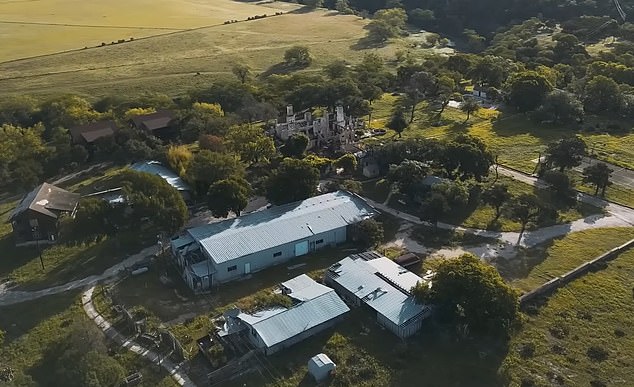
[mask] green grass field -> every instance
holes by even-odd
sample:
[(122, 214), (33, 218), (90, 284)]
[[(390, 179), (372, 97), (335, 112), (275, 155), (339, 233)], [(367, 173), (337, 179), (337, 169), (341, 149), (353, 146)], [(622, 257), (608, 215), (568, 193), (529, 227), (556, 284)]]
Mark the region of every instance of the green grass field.
[(3, 38), (3, 44), (0, 48), (0, 61), (13, 60), (28, 57), (96, 46), (104, 42), (108, 43), (121, 39), (140, 38), (197, 28), (222, 24), (225, 20), (245, 20), (250, 16), (292, 11), (299, 6), (281, 2), (273, 2), (266, 4), (257, 4), (227, 0), (134, 0), (130, 1), (116, 0), (105, 2), (90, 3), (74, 0), (42, 0), (38, 1), (19, 0), (0, 2), (0, 34)]
[[(214, 26), (138, 40), (121, 44), (10, 62), (0, 63), (0, 95), (15, 94), (30, 94), (38, 96), (58, 95), (65, 92), (78, 94), (94, 99), (104, 95), (123, 94), (133, 96), (145, 92), (162, 92), (172, 95), (182, 94), (193, 88), (201, 88), (220, 78), (232, 77), (231, 68), (235, 63), (243, 63), (251, 66), (255, 74), (262, 73), (282, 62), (285, 50), (294, 45), (304, 45), (310, 48), (314, 61), (308, 71), (318, 68), (336, 59), (344, 59), (350, 62), (358, 61), (366, 52), (376, 52), (387, 57), (392, 57), (397, 45), (391, 45), (381, 48), (367, 48), (358, 44), (360, 39), (366, 35), (364, 28), (368, 21), (355, 16), (344, 16), (322, 10), (311, 12), (299, 12), (247, 22)], [(244, 3), (221, 0), (237, 8), (250, 5)], [(223, 14), (222, 20), (231, 18), (231, 12)]]
[(522, 329), (512, 339), (510, 349), (501, 371), (507, 377), (510, 386), (530, 385), (539, 386), (564, 385), (571, 386), (634, 386), (634, 300), (632, 293), (632, 279), (634, 275), (634, 251), (629, 251), (612, 260), (606, 269), (590, 273), (567, 285), (553, 295), (534, 313), (527, 317)]
[[(78, 293), (70, 292), (52, 296), (42, 299), (0, 308), (0, 330), (5, 331), (4, 345), (0, 345), (0, 361), (3, 367), (12, 367), (16, 376), (16, 385), (32, 385), (19, 383), (29, 378), (40, 385), (55, 385), (55, 359), (61, 355), (55, 351), (59, 342), (65, 339), (70, 332), (75, 321), (81, 321), (91, 325), (80, 305)], [(144, 380), (141, 386), (153, 387), (159, 385), (166, 387), (176, 385), (162, 371), (158, 373), (155, 365), (150, 365), (141, 358), (126, 350), (113, 348), (114, 358), (125, 367), (128, 373), (139, 371), (143, 374)]]
[(546, 244), (533, 249), (520, 252), (519, 256), (511, 260), (497, 259), (496, 265), (504, 277), (520, 290), (525, 292), (533, 289), (553, 278), (562, 274), (634, 238), (634, 230), (630, 228), (605, 228), (603, 229), (594, 229), (571, 233), (562, 238), (556, 239)]

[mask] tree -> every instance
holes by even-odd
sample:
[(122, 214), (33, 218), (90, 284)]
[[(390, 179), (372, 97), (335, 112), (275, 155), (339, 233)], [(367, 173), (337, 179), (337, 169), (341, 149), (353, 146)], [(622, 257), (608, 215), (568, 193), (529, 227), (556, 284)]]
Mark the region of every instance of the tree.
[(583, 183), (595, 185), (596, 188), (595, 192), (596, 196), (601, 189), (601, 197), (605, 196), (605, 191), (607, 187), (613, 184), (610, 180), (614, 170), (610, 168), (604, 163), (600, 162), (598, 163), (592, 164), (587, 167), (583, 169)]
[(285, 51), (284, 58), (286, 64), (291, 67), (301, 67), (299, 68), (308, 67), (312, 63), (312, 59), (309, 48), (304, 46), (294, 46)]
[(343, 169), (345, 173), (350, 174), (355, 172), (357, 168), (357, 159), (355, 155), (350, 153), (348, 153), (338, 158), (334, 163), (335, 167)]
[(520, 231), (517, 243), (519, 244), (521, 240), (526, 228), (529, 223), (537, 220), (541, 214), (542, 208), (537, 197), (531, 194), (523, 194), (512, 199), (505, 208), (506, 215), (508, 218), (521, 224), (521, 231)]
[(207, 150), (214, 152), (223, 152), (225, 149), (225, 145), (223, 139), (220, 137), (208, 134), (201, 134), (198, 139), (198, 144), (200, 149)]
[(179, 192), (162, 178), (148, 173), (131, 171), (122, 172), (121, 176), (123, 189), (126, 197), (132, 209), (132, 214), (131, 219), (132, 227), (138, 229), (142, 224), (144, 219), (149, 219), (150, 223), (158, 230), (173, 233), (180, 229), (185, 223), (188, 217), (188, 211), (182, 196)]
[(391, 9), (381, 9), (375, 13), (372, 21), (367, 26), (369, 33), (368, 37), (373, 40), (379, 42), (385, 42), (390, 38), (399, 36), (405, 33), (405, 29), (407, 16), (404, 10), (400, 8), (393, 8)]
[(319, 179), (319, 171), (306, 161), (289, 158), (285, 158), (268, 179), (266, 185), (267, 197), (273, 204), (283, 204), (303, 200), (313, 196), (316, 192)]
[(351, 14), (355, 11), (351, 8), (348, 0), (337, 0), (335, 4), (335, 9), (339, 12), (343, 14)]
[(349, 71), (346, 61), (342, 60), (337, 60), (332, 62), (324, 67), (324, 71), (328, 77), (332, 80), (338, 79), (346, 77)]
[(583, 105), (576, 97), (574, 94), (559, 90), (555, 90), (546, 95), (541, 105), (537, 111), (537, 116), (542, 120), (547, 121), (551, 121), (556, 124), (561, 123), (570, 123), (580, 121), (584, 115)]
[(215, 182), (210, 186), (208, 194), (208, 206), (214, 216), (219, 217), (226, 218), (231, 210), (236, 216), (240, 216), (241, 212), (247, 206), (249, 198), (252, 193), (252, 189), (249, 183), (244, 178), (230, 178)]
[(584, 141), (578, 137), (571, 137), (549, 144), (546, 153), (546, 163), (547, 167), (554, 166), (559, 168), (560, 172), (562, 172), (566, 169), (572, 168), (580, 165), (583, 158), (587, 153), (587, 147)]
[(467, 97), (460, 105), (460, 109), (467, 114), (466, 118), (464, 122), (467, 123), (470, 118), (471, 114), (477, 112), (481, 107), (479, 103), (476, 99), (471, 97)]
[(428, 221), (432, 223), (436, 228), (438, 223), (438, 222), (444, 215), (448, 213), (451, 209), (446, 197), (442, 194), (438, 192), (432, 192), (424, 201), (420, 209), (420, 219)]
[(260, 160), (267, 161), (276, 154), (275, 145), (273, 139), (265, 134), (262, 128), (256, 126), (240, 125), (230, 128), (225, 138), (226, 143), (229, 149), (238, 154), (243, 162), (250, 164), (258, 163)]
[(594, 77), (586, 84), (584, 94), (584, 107), (587, 112), (599, 114), (609, 112), (615, 112), (619, 110), (621, 106), (623, 97), (618, 85), (615, 81), (607, 77), (600, 75)]
[(413, 294), (420, 303), (430, 304), (435, 306), (440, 317), (452, 322), (458, 328), (466, 327), (468, 331), (486, 334), (503, 335), (507, 334), (518, 315), (519, 305), (517, 292), (505, 282), (495, 268), (471, 254), (465, 254), (460, 257), (441, 261), (436, 270), (432, 282), (431, 288), (425, 283), (419, 283), (413, 290)]
[(435, 156), (443, 160), (443, 165), (447, 173), (451, 177), (459, 177), (463, 180), (474, 178), (480, 181), (483, 177), (487, 176), (494, 161), (493, 155), (488, 149), (486, 145), (479, 137), (461, 134), (446, 143), (444, 149), (438, 149), (443, 152), (441, 156)]
[(363, 249), (373, 248), (379, 245), (384, 240), (384, 230), (382, 224), (373, 219), (367, 219), (353, 225), (351, 232), (351, 239), (360, 245), (358, 246)]
[(397, 186), (400, 193), (407, 195), (410, 200), (414, 200), (418, 194), (418, 190), (422, 181), (427, 175), (429, 171), (429, 167), (424, 163), (419, 161), (406, 159), (397, 166), (395, 165), (390, 165), (390, 169), (388, 175), (388, 180)]
[(574, 204), (576, 201), (576, 194), (573, 182), (567, 174), (559, 171), (549, 170), (543, 174), (542, 178), (550, 187), (556, 198), (567, 204)]
[(432, 10), (428, 9), (415, 8), (408, 12), (408, 19), (409, 23), (423, 29), (428, 29), (434, 26), (436, 21), (434, 13)]
[(41, 105), (41, 112), (42, 120), (47, 128), (61, 127), (70, 128), (77, 125), (89, 123), (100, 119), (102, 115), (93, 109), (92, 105), (86, 100), (80, 97), (72, 95), (65, 95), (48, 100)]
[(232, 67), (232, 71), (235, 76), (239, 79), (242, 84), (246, 83), (250, 77), (251, 73), (251, 69), (248, 65), (244, 64), (236, 64)]
[(509, 201), (512, 196), (508, 190), (508, 186), (504, 184), (496, 184), (483, 192), (482, 199), (485, 204), (489, 205), (494, 208), (495, 212), (495, 216), (494, 221), (497, 221), (501, 215), (503, 205)]
[(483, 51), (486, 46), (486, 38), (478, 34), (475, 30), (469, 29), (465, 29), (462, 33), (467, 42), (468, 47), (470, 52), (477, 53)]
[(166, 158), (168, 163), (170, 167), (180, 175), (185, 176), (187, 170), (193, 158), (192, 152), (184, 145), (170, 145), (167, 150)]
[(87, 197), (81, 199), (76, 211), (75, 217), (70, 224), (70, 230), (64, 233), (64, 238), (82, 242), (89, 242), (97, 240), (113, 231), (112, 216), (113, 209), (108, 204), (105, 200), (95, 198)]
[(547, 94), (553, 90), (553, 86), (545, 76), (536, 71), (523, 71), (513, 75), (509, 81), (507, 86), (509, 94), (509, 103), (514, 106), (519, 110), (524, 112), (534, 110), (540, 105)]
[(220, 153), (203, 150), (195, 154), (187, 171), (186, 179), (194, 186), (197, 193), (201, 196), (206, 195), (210, 185), (219, 180), (230, 178), (244, 177), (245, 173), (245, 169), (243, 165), (235, 154), (227, 153)]
[(409, 125), (404, 115), (402, 108), (398, 107), (393, 113), (387, 125), (388, 128), (394, 130), (399, 136), (400, 139), (403, 132)]
[(301, 133), (294, 133), (286, 140), (284, 144), (280, 149), (282, 154), (287, 157), (299, 158), (303, 158), (306, 150), (308, 146), (310, 140), (305, 134)]
[(406, 92), (411, 104), (411, 109), (409, 123), (413, 122), (417, 105), (421, 102), (423, 98), (436, 95), (438, 86), (438, 79), (432, 74), (425, 71), (418, 71), (411, 75), (411, 76), (406, 87)]

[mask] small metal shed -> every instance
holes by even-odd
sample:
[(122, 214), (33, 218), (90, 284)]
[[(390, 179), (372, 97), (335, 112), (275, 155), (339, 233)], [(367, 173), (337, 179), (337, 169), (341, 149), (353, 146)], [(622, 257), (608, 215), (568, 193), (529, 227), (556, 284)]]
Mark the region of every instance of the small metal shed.
[(327, 355), (321, 353), (311, 358), (308, 362), (308, 371), (310, 375), (312, 375), (317, 382), (320, 382), (328, 379), (332, 372), (334, 372), (336, 365)]

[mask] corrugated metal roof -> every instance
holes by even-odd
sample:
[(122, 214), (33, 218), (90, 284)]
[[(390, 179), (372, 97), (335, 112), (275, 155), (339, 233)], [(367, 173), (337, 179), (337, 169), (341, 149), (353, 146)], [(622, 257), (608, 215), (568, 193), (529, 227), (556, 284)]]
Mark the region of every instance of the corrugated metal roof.
[(317, 366), (319, 368), (329, 364), (335, 364), (328, 356), (322, 353), (321, 353), (317, 355), (316, 355), (309, 360), (309, 362), (311, 362)]
[(310, 236), (350, 225), (375, 215), (376, 211), (361, 198), (344, 190), (307, 199), (303, 201), (275, 207), (265, 210), (252, 213), (232, 219), (187, 230), (193, 238), (198, 241), (217, 264), (221, 263), (288, 243), (304, 239)]
[(332, 266), (327, 273), (329, 279), (338, 284), (352, 293), (373, 309), (397, 325), (402, 325), (430, 308), (425, 305), (417, 304), (413, 296), (408, 293), (410, 288), (419, 281), (424, 281), (419, 277), (403, 268), (387, 258), (382, 257), (371, 260), (365, 260), (359, 257), (347, 257)]
[(145, 161), (136, 163), (130, 166), (131, 169), (141, 172), (149, 173), (154, 175), (158, 175), (169, 183), (173, 187), (179, 191), (191, 191), (191, 189), (176, 173), (162, 165), (159, 161)]
[(289, 296), (299, 301), (305, 301), (313, 299), (332, 290), (332, 289), (318, 283), (317, 283), (305, 274), (301, 275), (283, 283), (281, 285)]
[[(330, 289), (331, 290), (313, 299), (299, 303), (291, 308), (250, 324), (257, 332), (267, 346), (270, 347), (287, 340), (301, 333), (335, 318), (349, 311), (348, 307), (338, 296), (334, 290)], [(238, 318), (244, 319), (242, 313)]]

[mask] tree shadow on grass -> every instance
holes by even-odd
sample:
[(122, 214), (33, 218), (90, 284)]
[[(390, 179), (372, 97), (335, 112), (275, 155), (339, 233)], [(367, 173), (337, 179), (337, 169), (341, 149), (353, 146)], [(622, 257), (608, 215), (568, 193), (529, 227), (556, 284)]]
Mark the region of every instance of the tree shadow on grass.
[(4, 278), (11, 280), (10, 274), (17, 269), (34, 259), (39, 255), (35, 246), (21, 247), (16, 247), (12, 234), (8, 234), (0, 238), (0, 252), (2, 257), (0, 260), (0, 280)]
[(282, 75), (301, 70), (306, 68), (309, 66), (291, 66), (284, 62), (280, 62), (271, 66), (259, 75), (260, 78), (263, 79), (268, 77), (272, 75)]
[(47, 320), (51, 317), (59, 314), (65, 311), (72, 305), (77, 302), (79, 291), (73, 291), (51, 296), (41, 299), (0, 307), (0, 329), (6, 332), (4, 345), (7, 346), (19, 339), (24, 335), (30, 332), (33, 328)]
[(350, 46), (351, 49), (357, 51), (382, 48), (387, 46), (389, 42), (387, 41), (378, 41), (368, 36), (361, 38), (355, 43)]

